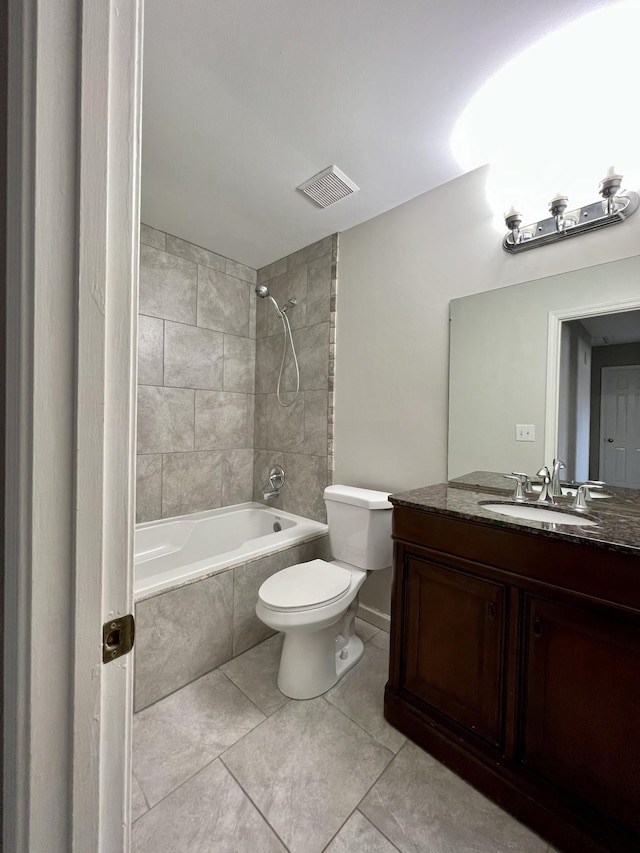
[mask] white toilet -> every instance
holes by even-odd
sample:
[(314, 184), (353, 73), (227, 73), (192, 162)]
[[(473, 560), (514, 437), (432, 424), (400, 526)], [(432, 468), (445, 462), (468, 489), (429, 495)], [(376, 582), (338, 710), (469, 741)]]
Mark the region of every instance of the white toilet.
[(369, 572), (390, 567), (392, 560), (391, 522), (392, 504), (387, 500), (389, 493), (340, 485), (326, 487), (324, 492), (331, 550), (335, 558), (331, 563), (318, 559), (285, 568), (267, 579), (259, 589), (256, 614), (266, 625), (285, 634), (277, 683), (281, 693), (295, 699), (308, 699), (326, 693), (363, 655), (363, 643), (354, 633), (358, 593)]

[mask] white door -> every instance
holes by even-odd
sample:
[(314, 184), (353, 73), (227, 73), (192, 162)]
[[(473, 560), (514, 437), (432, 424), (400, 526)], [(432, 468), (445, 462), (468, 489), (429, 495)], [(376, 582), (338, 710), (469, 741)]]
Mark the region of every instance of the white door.
[(640, 488), (640, 366), (602, 368), (601, 398), (600, 449), (600, 478), (611, 485)]
[(141, 0), (9, 0), (7, 360), (7, 428), (5, 596), (5, 685), (4, 850), (34, 853), (126, 853), (129, 848), (130, 733), (132, 705), (132, 654), (103, 663), (102, 624), (132, 611), (133, 447), (135, 432), (135, 333), (140, 169)]

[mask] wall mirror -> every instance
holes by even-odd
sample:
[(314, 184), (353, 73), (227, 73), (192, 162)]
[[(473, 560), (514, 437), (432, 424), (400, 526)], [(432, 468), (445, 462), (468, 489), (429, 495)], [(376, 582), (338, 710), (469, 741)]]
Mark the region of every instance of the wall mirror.
[[(450, 302), (449, 480), (476, 471), (523, 471), (533, 474), (557, 455), (567, 463), (566, 479), (603, 479), (611, 485), (640, 486), (640, 257), (629, 258), (461, 298)], [(620, 430), (624, 421), (626, 436)]]

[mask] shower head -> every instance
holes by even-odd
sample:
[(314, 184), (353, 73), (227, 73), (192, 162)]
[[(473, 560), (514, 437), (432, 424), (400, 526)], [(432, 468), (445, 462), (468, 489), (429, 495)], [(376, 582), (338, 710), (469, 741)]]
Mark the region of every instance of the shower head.
[(270, 296), (270, 292), (268, 286), (264, 285), (257, 285), (255, 289), (256, 295), (261, 298), (266, 298)]

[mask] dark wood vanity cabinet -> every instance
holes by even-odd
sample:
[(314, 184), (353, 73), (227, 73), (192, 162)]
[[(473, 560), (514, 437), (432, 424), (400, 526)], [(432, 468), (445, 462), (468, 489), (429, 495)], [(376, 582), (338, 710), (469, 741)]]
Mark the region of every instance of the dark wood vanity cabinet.
[(503, 668), (505, 645), (505, 586), (426, 559), (409, 555), (407, 569), (407, 626), (405, 636), (405, 668), (403, 678), (403, 686), (416, 697), (489, 742), (498, 745), (502, 742)]
[(638, 796), (640, 765), (640, 739), (636, 733), (640, 724), (640, 630), (637, 619), (625, 621), (623, 614), (576, 606), (569, 606), (527, 595), (525, 609), (525, 637), (523, 679), (523, 701), (522, 762), (543, 778), (563, 789), (568, 790), (635, 829), (640, 850), (640, 802)]
[(396, 505), (394, 509), (394, 568), (390, 677), (385, 693), (386, 719), (482, 791), (565, 851), (640, 851), (640, 561), (636, 556), (543, 536)]

